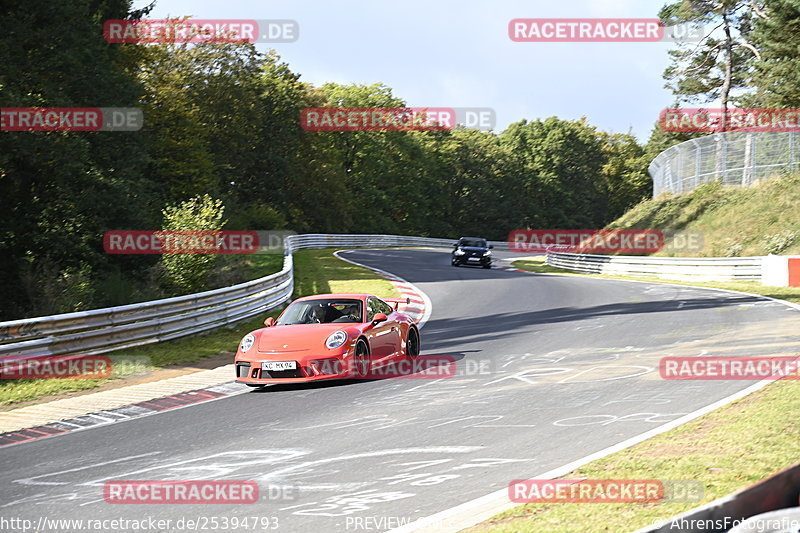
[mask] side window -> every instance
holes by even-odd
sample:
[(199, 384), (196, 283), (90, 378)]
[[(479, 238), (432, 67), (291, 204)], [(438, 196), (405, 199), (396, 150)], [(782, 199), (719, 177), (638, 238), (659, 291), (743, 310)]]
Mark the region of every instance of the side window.
[(381, 312), (378, 308), (376, 298), (370, 297), (367, 301), (367, 322), (371, 322), (373, 319), (376, 313)]
[(378, 306), (380, 311), (388, 316), (389, 315), (393, 312), (393, 308), (388, 304), (382, 300), (378, 300)]

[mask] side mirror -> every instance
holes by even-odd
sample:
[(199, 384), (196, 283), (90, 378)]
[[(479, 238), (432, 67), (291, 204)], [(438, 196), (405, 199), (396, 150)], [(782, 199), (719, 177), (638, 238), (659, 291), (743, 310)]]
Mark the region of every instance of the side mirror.
[(372, 324), (375, 325), (382, 322), (387, 321), (388, 319), (387, 315), (383, 313), (376, 313), (372, 321)]
[(488, 247), (489, 249), (493, 249), (493, 245), (489, 245)]
[(459, 246), (459, 243), (457, 242), (453, 244), (453, 247), (456, 248)]
[(274, 326), (275, 322), (275, 320), (273, 317), (269, 317), (264, 321), (264, 325), (268, 327), (270, 327)]

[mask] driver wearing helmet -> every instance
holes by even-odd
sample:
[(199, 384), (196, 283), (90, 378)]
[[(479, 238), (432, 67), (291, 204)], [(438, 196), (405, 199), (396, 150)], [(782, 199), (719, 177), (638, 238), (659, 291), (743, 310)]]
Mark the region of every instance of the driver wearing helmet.
[(320, 304), (312, 308), (310, 317), (311, 323), (323, 323), (325, 318), (326, 312), (324, 307)]

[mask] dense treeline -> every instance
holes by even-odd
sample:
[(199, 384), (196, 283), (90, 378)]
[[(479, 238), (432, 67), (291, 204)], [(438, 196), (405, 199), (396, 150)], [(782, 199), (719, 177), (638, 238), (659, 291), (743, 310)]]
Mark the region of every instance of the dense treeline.
[[(225, 229), (390, 233), (453, 237), (469, 233), (503, 240), (511, 229), (523, 227), (602, 228), (651, 192), (646, 168), (654, 150), (639, 145), (632, 135), (600, 132), (583, 120), (521, 120), (500, 133), (461, 129), (437, 132), (307, 132), (300, 127), (300, 110), (317, 106), (405, 106), (405, 102), (385, 86), (308, 85), (274, 53), (262, 54), (249, 44), (153, 45), (110, 45), (102, 39), (102, 20), (147, 17), (148, 8), (131, 13), (131, 0), (24, 1), (3, 3), (5, 32), (0, 38), (0, 104), (4, 107), (140, 107), (144, 113), (144, 128), (137, 132), (5, 132), (0, 137), (0, 319), (84, 309), (175, 294), (184, 290), (157, 256), (109, 255), (103, 252), (101, 236), (110, 229), (157, 229), (165, 226), (165, 209), (205, 195), (224, 206)], [(660, 148), (677, 140), (663, 135), (655, 140)]]

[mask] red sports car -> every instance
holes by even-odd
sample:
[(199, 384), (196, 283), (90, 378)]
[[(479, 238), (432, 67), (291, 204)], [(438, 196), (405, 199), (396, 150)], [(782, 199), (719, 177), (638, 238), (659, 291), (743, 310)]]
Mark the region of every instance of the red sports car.
[(286, 308), (276, 320), (271, 317), (264, 322), (267, 327), (248, 333), (240, 343), (235, 359), (237, 381), (252, 386), (260, 386), (271, 383), (307, 382), (328, 379), (369, 377), (372, 369), (386, 366), (404, 358), (414, 359), (420, 354), (420, 334), (415, 322), (407, 316), (397, 311), (398, 304), (409, 300), (390, 299), (384, 300), (372, 295), (362, 294), (322, 294), (297, 299)]

